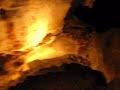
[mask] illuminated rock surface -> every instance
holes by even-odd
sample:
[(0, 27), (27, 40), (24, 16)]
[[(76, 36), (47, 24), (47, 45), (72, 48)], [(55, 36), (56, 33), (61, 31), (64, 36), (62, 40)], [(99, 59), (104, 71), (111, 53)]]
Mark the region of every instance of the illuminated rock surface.
[[(22, 81), (28, 76), (43, 74), (50, 71), (43, 71), (47, 68), (53, 67), (53, 66), (57, 67), (57, 68), (66, 63), (66, 64), (75, 63), (81, 64), (85, 66), (89, 66), (91, 69), (100, 71), (104, 74), (107, 81), (108, 82), (110, 82), (113, 78), (114, 80), (115, 72), (118, 78), (119, 76), (119, 50), (117, 44), (119, 40), (117, 42), (117, 38), (120, 36), (118, 34), (116, 38), (114, 34), (112, 40), (111, 37), (112, 33), (110, 32), (109, 32), (102, 35), (104, 36), (96, 34), (92, 27), (87, 25), (87, 24), (79, 22), (74, 16), (66, 19), (65, 25), (64, 23), (64, 19), (68, 10), (69, 10), (70, 6), (70, 4), (72, 0), (68, 0), (66, 1), (62, 0), (54, 2), (54, 0), (41, 0), (39, 3), (39, 0), (33, 1), (35, 0), (27, 0), (29, 1), (21, 0), (12, 0), (12, 2), (8, 2), (8, 0), (3, 0), (5, 1), (0, 0), (0, 8), (2, 8), (0, 11), (0, 31), (1, 29), (0, 38), (0, 74), (0, 84), (1, 90), (7, 88), (11, 86), (14, 86)], [(108, 38), (110, 38), (110, 42), (113, 43), (108, 47), (106, 46), (110, 43)], [(116, 60), (114, 63), (115, 65), (112, 63), (115, 58)]]

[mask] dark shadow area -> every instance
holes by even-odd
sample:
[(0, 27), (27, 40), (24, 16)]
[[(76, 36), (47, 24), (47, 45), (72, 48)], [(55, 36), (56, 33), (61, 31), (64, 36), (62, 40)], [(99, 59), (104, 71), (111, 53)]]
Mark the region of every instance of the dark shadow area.
[(94, 27), (95, 27), (97, 32), (104, 32), (108, 30), (113, 27), (120, 27), (120, 17), (119, 8), (120, 10), (119, 0), (95, 0), (95, 2), (93, 8), (90, 8), (83, 6), (80, 4), (81, 0), (74, 0), (72, 7), (70, 11), (70, 13), (71, 13), (76, 16), (79, 20), (82, 20), (86, 22)]
[(48, 72), (48, 73), (44, 75), (34, 76), (28, 77), (23, 83), (16, 85), (18, 86), (12, 87), (8, 90), (107, 90), (107, 86), (106, 81), (104, 77), (101, 72), (93, 70), (88, 67), (77, 64), (72, 63), (74, 64), (70, 64), (68, 65), (66, 64), (60, 67), (63, 71), (64, 72), (58, 72), (54, 73), (52, 72)]

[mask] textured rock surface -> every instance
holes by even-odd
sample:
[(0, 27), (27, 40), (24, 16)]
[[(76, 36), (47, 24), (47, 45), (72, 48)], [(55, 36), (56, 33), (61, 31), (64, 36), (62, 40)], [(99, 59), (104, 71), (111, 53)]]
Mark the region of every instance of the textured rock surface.
[[(15, 52), (15, 55), (11, 54), (0, 54), (0, 80), (1, 80), (0, 84), (6, 87), (15, 85), (21, 81), (27, 76), (34, 75), (43, 74), (47, 72), (49, 72), (50, 71), (45, 69), (53, 66), (58, 67), (65, 63), (67, 64), (72, 63), (77, 63), (81, 64), (85, 66), (88, 66), (95, 70), (101, 71), (105, 76), (108, 81), (112, 80), (114, 77), (116, 72), (117, 77), (115, 78), (119, 78), (120, 74), (119, 73), (119, 42), (118, 37), (119, 39), (119, 34), (115, 33), (113, 35), (113, 31), (106, 33), (102, 35), (97, 35), (91, 27), (87, 25), (76, 20), (76, 18), (70, 19), (72, 17), (68, 18), (67, 19), (62, 33), (56, 35), (56, 38), (54, 42), (47, 46), (52, 47), (60, 53), (54, 53), (60, 57), (53, 58), (55, 57), (49, 59), (49, 58), (42, 60), (44, 61), (37, 60), (32, 62), (28, 64), (30, 68), (30, 70), (24, 72), (23, 70), (21, 73), (21, 69), (25, 67), (24, 62), (24, 61), (17, 57), (18, 54), (18, 56), (22, 54), (22, 55), (25, 53)], [(6, 33), (3, 26), (7, 25), (9, 32), (9, 29), (15, 31), (12, 24), (11, 19), (7, 19), (6, 17), (10, 18), (9, 15), (13, 15), (12, 17), (15, 18), (14, 15), (15, 14), (16, 10), (11, 9), (10, 6), (13, 3), (7, 3), (6, 6), (8, 7), (5, 7), (9, 14), (6, 13), (3, 9), (1, 9), (0, 16), (1, 19), (0, 24), (2, 28), (1, 31), (0, 35), (2, 36), (0, 40), (1, 40), (1, 51), (6, 51), (4, 52), (11, 50), (11, 46), (13, 49), (16, 44), (14, 45), (7, 39), (5, 38), (11, 36), (10, 38), (13, 42), (16, 41), (11, 38), (17, 39), (12, 36), (17, 36), (18, 38), (19, 31), (17, 31), (16, 35), (12, 33), (6, 32), (10, 35), (4, 34)], [(14, 80), (15, 77), (12, 77), (13, 80), (7, 78), (10, 76), (16, 74), (17, 76), (16, 72), (21, 74), (17, 80)], [(61, 54), (61, 50), (62, 51), (66, 52)], [(0, 6), (4, 7), (0, 2)], [(20, 7), (23, 4), (19, 3)], [(68, 3), (67, 5), (67, 9), (69, 7)], [(2, 3), (6, 3), (7, 0), (5, 0), (6, 1)], [(18, 22), (19, 14), (18, 16), (17, 20)], [(17, 7), (15, 6), (13, 5), (13, 7)], [(63, 16), (60, 16), (63, 18), (64, 14)], [(4, 39), (6, 39), (5, 41), (4, 43)]]
[[(78, 24), (75, 21), (75, 25), (74, 23), (70, 24), (72, 22), (68, 21), (65, 26), (62, 34), (58, 35), (56, 41), (54, 41), (51, 45), (51, 46), (53, 45), (54, 49), (55, 48), (54, 46), (59, 45), (56, 48), (59, 47), (60, 43), (63, 44), (64, 44), (66, 52), (68, 51), (68, 54), (67, 54), (63, 56), (50, 59), (42, 60), (43, 61), (37, 60), (30, 63), (29, 64), (30, 70), (26, 72), (21, 72), (21, 74), (20, 81), (23, 78), (30, 75), (42, 74), (44, 72), (41, 72), (42, 69), (49, 68), (53, 66), (57, 66), (58, 67), (65, 63), (67, 64), (72, 63), (78, 63), (83, 65), (88, 66), (95, 70), (98, 70), (104, 73), (105, 70), (104, 65), (102, 59), (102, 57), (99, 46), (97, 45), (96, 38), (96, 34), (92, 31), (88, 29), (87, 31), (86, 27), (87, 28), (86, 26), (82, 26)], [(21, 62), (17, 62), (15, 61), (8, 64), (13, 64), (12, 67), (11, 67), (7, 69), (17, 68), (13, 72), (17, 71), (18, 72), (20, 68), (23, 63)], [(7, 80), (2, 83), (6, 82), (6, 85), (11, 86), (11, 85), (15, 85), (20, 80), (11, 81), (8, 80), (10, 79), (4, 79)], [(3, 73), (5, 73), (1, 76), (3, 76), (7, 74), (3, 69)], [(9, 58), (11, 57), (13, 56), (9, 55)], [(62, 49), (58, 49), (58, 50), (62, 50), (63, 51)], [(8, 55), (6, 56), (7, 58), (8, 56)], [(72, 51), (71, 49), (72, 47)], [(69, 50), (70, 48), (70, 52)], [(5, 58), (4, 56), (3, 58)], [(2, 77), (1, 79), (3, 79)], [(69, 43), (66, 43), (67, 42)]]

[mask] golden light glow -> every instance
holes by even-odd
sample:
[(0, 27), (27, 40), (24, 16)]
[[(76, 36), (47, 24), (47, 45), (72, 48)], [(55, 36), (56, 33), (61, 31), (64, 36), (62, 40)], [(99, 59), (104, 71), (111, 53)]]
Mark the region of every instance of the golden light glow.
[[(23, 12), (21, 18), (19, 19), (17, 20), (16, 28), (20, 22), (23, 22), (26, 28), (25, 29), (23, 39), (24, 39), (23, 42), (20, 38), (20, 41), (22, 41), (22, 47), (14, 51), (16, 51), (27, 52), (23, 55), (18, 57), (24, 57), (26, 63), (31, 62), (38, 59), (41, 60), (55, 57), (60, 56), (62, 55), (52, 47), (49, 46), (49, 44), (53, 42), (55, 40), (55, 36), (53, 35), (57, 34), (62, 31), (63, 24), (63, 20), (70, 6), (70, 4), (71, 0), (68, 4), (68, 1), (67, 3), (61, 0), (54, 2), (53, 1), (53, 0), (48, 1), (48, 0), (43, 1), (39, 1), (29, 0), (27, 7), (24, 7), (27, 9), (23, 9), (23, 10), (19, 12)], [(44, 38), (46, 38), (47, 34), (49, 36), (45, 41)], [(49, 34), (52, 34), (50, 37)], [(60, 12), (58, 15), (58, 11)]]
[(26, 40), (25, 45), (24, 47), (19, 50), (22, 51), (26, 51), (24, 50), (28, 49), (32, 48), (36, 46), (41, 42), (42, 42), (43, 38), (47, 35), (48, 31), (47, 33), (48, 27), (48, 21), (46, 20), (38, 20), (38, 21), (29, 27), (28, 28), (26, 36), (26, 38), (25, 42)]
[[(87, 38), (82, 37), (87, 41), (82, 40), (81, 36), (80, 39), (76, 36), (77, 35), (81, 34), (77, 34), (77, 30), (76, 30), (76, 35), (73, 35), (70, 34), (72, 33), (61, 33), (63, 29), (64, 23), (64, 19), (71, 5), (72, 0), (0, 0), (0, 9), (4, 9), (6, 12), (4, 17), (4, 15), (0, 15), (0, 53), (4, 54), (4, 58), (0, 58), (2, 62), (3, 65), (0, 66), (0, 69), (2, 66), (3, 72), (1, 71), (0, 73), (3, 73), (2, 75), (0, 74), (0, 88), (3, 87), (13, 86), (11, 85), (14, 81), (15, 84), (19, 81), (22, 76), (26, 76), (26, 72), (27, 72), (34, 73), (34, 69), (33, 71), (32, 70), (29, 64), (34, 61), (37, 60), (44, 60), (47, 62), (46, 58), (47, 59), (52, 60), (54, 57), (53, 61), (57, 59), (54, 58), (70, 54), (72, 54), (84, 57), (89, 59), (90, 61), (90, 66), (94, 69), (103, 71), (104, 73), (108, 78), (108, 80), (111, 80), (109, 76), (102, 66), (103, 64), (102, 60), (103, 60), (102, 54), (98, 51), (100, 51), (97, 46), (98, 46), (95, 41), (92, 41), (91, 36), (90, 38), (90, 42), (92, 42), (92, 43), (84, 48), (82, 53), (80, 53), (80, 47), (83, 47), (79, 44), (82, 42), (87, 42), (89, 36), (88, 34)], [(91, 8), (94, 0), (86, 0), (85, 6), (87, 6)], [(44, 66), (55, 66), (56, 62), (50, 62), (53, 64), (47, 63), (46, 62)], [(57, 64), (60, 63), (64, 64), (64, 62), (60, 58), (61, 62), (57, 62)], [(75, 36), (78, 39), (72, 38)], [(87, 52), (85, 51), (84, 53), (84, 49), (88, 51)], [(42, 66), (36, 68), (38, 68), (39, 69), (43, 66)], [(73, 21), (73, 25), (74, 27), (74, 23)], [(9, 59), (9, 55), (11, 55), (10, 57)], [(72, 24), (71, 21), (70, 24)], [(81, 40), (81, 42), (78, 41)], [(91, 46), (90, 48), (88, 47)]]
[[(65, 49), (58, 49), (56, 50), (53, 45), (51, 47), (50, 45), (55, 41), (56, 37), (55, 35), (61, 32), (64, 24), (64, 19), (68, 10), (69, 10), (71, 2), (71, 0), (66, 1), (62, 0), (18, 0), (16, 3), (16, 0), (0, 0), (0, 8), (2, 8), (11, 12), (7, 14), (11, 17), (8, 17), (6, 20), (0, 21), (0, 25), (2, 25), (2, 29), (0, 28), (2, 34), (0, 34), (1, 35), (0, 40), (1, 43), (0, 48), (0, 52), (3, 53), (8, 54), (8, 53), (14, 56), (14, 58), (5, 64), (5, 68), (4, 66), (5, 71), (7, 71), (9, 75), (5, 75), (5, 77), (8, 77), (8, 82), (11, 80), (17, 80), (20, 76), (21, 78), (22, 73), (30, 69), (28, 65), (28, 63), (33, 61), (36, 60), (41, 60), (53, 58), (61, 56), (67, 53), (63, 51)], [(21, 64), (17, 66), (16, 67), (16, 62), (20, 62), (18, 61), (23, 61), (22, 66)], [(0, 77), (1, 80), (3, 78), (1, 77)], [(1, 82), (0, 81), (0, 85), (1, 87)], [(5, 84), (2, 83), (4, 86)], [(6, 80), (5, 83), (7, 82)]]

